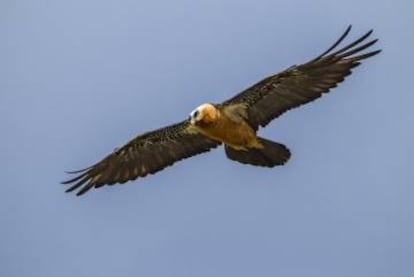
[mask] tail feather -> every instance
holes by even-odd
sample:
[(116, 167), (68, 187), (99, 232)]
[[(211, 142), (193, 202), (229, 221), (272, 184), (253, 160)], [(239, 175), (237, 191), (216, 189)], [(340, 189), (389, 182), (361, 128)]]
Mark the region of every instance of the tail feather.
[(285, 164), (289, 159), (291, 155), (290, 151), (285, 145), (262, 138), (259, 138), (260, 142), (265, 147), (260, 149), (253, 148), (246, 150), (237, 150), (230, 147), (226, 145), (225, 148), (226, 154), (229, 159), (245, 164), (249, 164), (257, 166), (272, 167)]

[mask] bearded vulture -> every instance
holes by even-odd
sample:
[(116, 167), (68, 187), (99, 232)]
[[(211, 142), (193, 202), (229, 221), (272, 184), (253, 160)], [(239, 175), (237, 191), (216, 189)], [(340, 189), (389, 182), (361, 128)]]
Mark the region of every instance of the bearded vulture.
[(225, 153), (229, 159), (245, 164), (266, 167), (272, 167), (285, 164), (290, 158), (290, 151), (285, 145), (257, 136), (257, 132), (260, 126), (264, 127), (272, 120), (291, 109), (312, 101), (322, 96), (343, 81), (345, 77), (351, 74), (351, 69), (359, 65), (362, 60), (378, 54), (381, 50), (362, 52), (376, 43), (377, 39), (366, 41), (373, 31), (371, 30), (358, 39), (337, 50), (339, 45), (351, 31), (350, 25), (340, 38), (327, 50), (315, 58), (303, 64), (293, 66), (279, 73), (269, 76), (226, 101), (220, 104), (206, 103), (199, 106), (191, 112), (189, 118), (181, 122), (139, 135), (92, 166), (78, 171), (68, 172), (77, 176), (61, 183), (71, 185), (66, 192), (77, 190), (78, 197), (92, 188), (126, 182), (155, 173), (178, 161), (210, 150), (224, 143)]

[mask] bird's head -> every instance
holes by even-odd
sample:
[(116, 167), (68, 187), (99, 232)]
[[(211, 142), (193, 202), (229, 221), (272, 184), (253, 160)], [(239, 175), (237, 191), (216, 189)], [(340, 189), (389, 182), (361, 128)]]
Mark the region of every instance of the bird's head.
[(219, 116), (219, 112), (213, 104), (207, 103), (199, 106), (190, 113), (190, 121), (192, 125), (203, 124), (207, 124), (212, 123), (217, 120)]

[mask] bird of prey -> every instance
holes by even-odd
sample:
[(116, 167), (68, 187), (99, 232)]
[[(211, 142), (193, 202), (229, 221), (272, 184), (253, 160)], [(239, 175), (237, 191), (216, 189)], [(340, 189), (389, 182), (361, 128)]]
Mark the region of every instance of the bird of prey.
[(268, 167), (286, 164), (291, 154), (288, 148), (282, 144), (257, 136), (258, 127), (264, 127), (272, 120), (278, 117), (286, 111), (317, 99), (343, 81), (345, 77), (351, 74), (351, 69), (359, 65), (362, 60), (378, 54), (381, 50), (362, 52), (377, 42), (377, 39), (366, 41), (373, 31), (371, 30), (356, 40), (340, 48), (338, 47), (352, 29), (350, 25), (335, 43), (319, 56), (305, 63), (293, 66), (279, 73), (269, 76), (226, 101), (220, 104), (206, 103), (199, 106), (191, 112), (189, 118), (181, 122), (139, 135), (92, 166), (78, 171), (68, 172), (77, 176), (62, 183), (71, 185), (66, 192), (77, 190), (77, 195), (81, 195), (93, 188), (127, 182), (149, 174), (153, 174), (178, 161), (210, 150), (224, 143), (225, 153), (229, 159), (245, 164)]

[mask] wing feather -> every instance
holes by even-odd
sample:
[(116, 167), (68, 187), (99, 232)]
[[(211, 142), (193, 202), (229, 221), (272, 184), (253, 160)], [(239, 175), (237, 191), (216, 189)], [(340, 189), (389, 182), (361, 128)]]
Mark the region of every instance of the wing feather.
[(92, 188), (98, 188), (105, 185), (112, 185), (116, 183), (124, 183), (156, 172), (161, 170), (177, 161), (205, 152), (218, 146), (220, 142), (212, 140), (190, 129), (189, 121), (184, 121), (179, 123), (147, 133), (138, 136), (97, 163), (90, 167), (68, 173), (77, 174), (77, 176), (61, 183), (72, 185), (66, 190), (69, 192), (79, 189), (77, 196), (82, 195)]
[(232, 98), (224, 102), (222, 105), (230, 105), (245, 104), (249, 123), (256, 131), (260, 126), (264, 127), (273, 119), (291, 109), (312, 101), (320, 97), (345, 79), (345, 77), (352, 73), (351, 69), (359, 65), (361, 60), (365, 59), (378, 54), (381, 50), (373, 51), (354, 56), (355, 54), (360, 53), (375, 44), (379, 40), (375, 39), (365, 43), (366, 39), (372, 34), (372, 29), (359, 38), (343, 47), (338, 50), (334, 51), (348, 35), (351, 29), (350, 25), (340, 38), (330, 47), (320, 55), (306, 63), (297, 66), (293, 66), (284, 71), (266, 78)]

